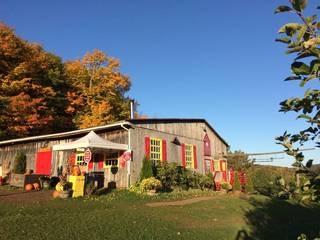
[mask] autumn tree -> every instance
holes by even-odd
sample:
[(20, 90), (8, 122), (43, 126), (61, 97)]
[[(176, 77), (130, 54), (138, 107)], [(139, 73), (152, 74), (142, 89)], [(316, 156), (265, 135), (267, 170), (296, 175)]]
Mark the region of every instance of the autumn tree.
[(130, 88), (131, 83), (128, 77), (120, 72), (120, 62), (116, 59), (106, 55), (105, 53), (99, 50), (94, 50), (93, 52), (89, 52), (80, 60), (69, 61), (65, 63), (66, 71), (66, 78), (72, 86), (72, 90), (67, 93), (67, 96), (70, 103), (67, 112), (74, 115), (74, 122), (78, 128), (86, 128), (101, 125), (120, 120), (127, 119), (130, 115), (129, 98), (125, 96), (126, 93)]
[(294, 134), (290, 134), (286, 132), (281, 136), (277, 138), (279, 144), (283, 145), (288, 155), (292, 156), (295, 160), (293, 164), (298, 170), (297, 172), (304, 175), (308, 180), (302, 188), (303, 199), (307, 199), (316, 201), (320, 201), (320, 175), (311, 170), (313, 160), (305, 161), (305, 158), (300, 149), (306, 142), (311, 142), (320, 147), (319, 137), (320, 135), (320, 92), (317, 80), (320, 80), (320, 37), (319, 33), (320, 29), (320, 22), (317, 18), (317, 15), (305, 16), (304, 12), (307, 6), (307, 0), (290, 0), (288, 5), (278, 7), (275, 12), (280, 13), (286, 12), (291, 14), (295, 14), (300, 21), (295, 23), (288, 23), (280, 28), (279, 32), (282, 36), (276, 40), (287, 45), (287, 54), (296, 54), (291, 66), (292, 74), (284, 80), (289, 81), (295, 81), (299, 82), (300, 87), (305, 89), (304, 94), (300, 97), (292, 97), (282, 102), (280, 111), (285, 112), (293, 112), (297, 113), (297, 118), (306, 120), (307, 128), (303, 129), (299, 132)]
[(65, 97), (66, 91), (69, 87), (64, 79), (64, 67), (60, 58), (43, 50), (39, 44), (29, 43), (15, 35), (14, 31), (3, 23), (0, 23), (0, 139), (4, 139), (24, 136), (57, 132), (72, 129), (72, 122), (70, 116), (66, 111), (68, 104)]

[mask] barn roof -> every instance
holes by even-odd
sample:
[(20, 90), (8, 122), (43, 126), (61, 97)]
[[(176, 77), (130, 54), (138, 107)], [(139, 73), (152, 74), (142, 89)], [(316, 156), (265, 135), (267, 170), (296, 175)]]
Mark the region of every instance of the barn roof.
[(229, 145), (217, 132), (205, 119), (199, 118), (144, 118), (140, 119), (134, 119), (126, 120), (129, 122), (133, 124), (139, 124), (158, 123), (186, 123), (201, 122), (206, 124), (218, 137), (225, 145), (229, 147)]
[(117, 129), (121, 129), (121, 126), (127, 126), (125, 127), (131, 126), (137, 124), (160, 123), (188, 123), (201, 122), (206, 124), (219, 138), (224, 144), (229, 145), (215, 130), (205, 119), (185, 118), (148, 118), (144, 119), (134, 119), (126, 120), (114, 123), (101, 126), (94, 127), (66, 132), (50, 134), (36, 136), (21, 138), (2, 141), (1, 140), (0, 145), (10, 145), (19, 143), (32, 142), (42, 140), (50, 140), (61, 139), (69, 137), (73, 137), (82, 136), (92, 131), (98, 132), (102, 132), (105, 130)]

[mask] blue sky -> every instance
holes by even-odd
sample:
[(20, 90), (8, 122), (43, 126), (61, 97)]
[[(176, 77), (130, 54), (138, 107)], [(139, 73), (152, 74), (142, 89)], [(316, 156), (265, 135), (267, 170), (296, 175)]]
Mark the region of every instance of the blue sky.
[[(289, 68), (292, 57), (284, 54), (285, 46), (274, 41), (281, 25), (295, 19), (287, 15), (273, 15), (274, 8), (288, 1), (243, 0), (218, 1), (206, 0), (188, 0), (180, 1), (176, 0), (98, 1), (71, 0), (41, 1), (32, 0), (26, 1), (2, 0), (0, 11), (0, 19), (16, 30), (17, 34), (28, 41), (41, 43), (45, 49), (60, 56), (65, 60), (80, 58), (88, 51), (95, 49), (101, 49), (109, 55), (121, 59), (122, 71), (130, 76), (133, 86), (128, 94), (140, 103), (139, 112), (152, 117), (206, 118), (231, 146), (232, 150), (240, 149), (251, 153), (283, 150), (275, 142), (274, 137), (282, 134), (285, 130), (296, 131), (304, 126), (302, 121), (295, 120), (295, 115), (279, 113), (279, 102), (286, 98), (303, 94), (303, 90), (299, 88), (295, 82), (286, 82), (282, 81), (290, 72)], [(279, 165), (289, 165), (292, 161), (286, 157), (273, 163)], [(307, 156), (315, 158), (320, 163), (317, 152), (307, 152)], [(310, 1), (310, 9), (315, 5), (316, 1)]]

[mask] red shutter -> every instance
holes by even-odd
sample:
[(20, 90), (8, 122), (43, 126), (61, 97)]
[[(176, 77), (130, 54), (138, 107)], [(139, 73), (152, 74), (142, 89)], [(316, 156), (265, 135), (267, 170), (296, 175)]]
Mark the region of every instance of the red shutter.
[(98, 169), (102, 169), (103, 167), (104, 159), (104, 155), (102, 154), (98, 154), (97, 158), (98, 162)]
[(196, 145), (193, 145), (193, 155), (194, 165), (194, 169), (197, 169), (197, 158), (196, 149)]
[(167, 147), (166, 140), (163, 139), (162, 142), (162, 160), (163, 162), (167, 161)]
[(214, 161), (212, 159), (211, 164), (211, 171), (214, 172)]
[(149, 160), (150, 158), (150, 137), (145, 137), (145, 155)]
[(182, 144), (182, 166), (185, 167), (186, 167), (185, 151), (185, 144)]
[(92, 158), (88, 164), (88, 169), (91, 170), (93, 169), (93, 160)]

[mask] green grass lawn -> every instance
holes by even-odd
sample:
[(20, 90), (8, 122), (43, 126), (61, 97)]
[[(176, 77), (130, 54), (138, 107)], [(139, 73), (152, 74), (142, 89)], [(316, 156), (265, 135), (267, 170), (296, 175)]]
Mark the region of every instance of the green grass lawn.
[[(246, 199), (227, 195), (217, 195), (213, 193), (194, 191), (179, 194), (175, 193), (165, 194), (155, 197), (139, 196), (126, 191), (118, 191), (96, 198), (64, 199), (58, 199), (46, 202), (19, 205), (6, 203), (0, 203), (0, 239), (7, 239), (141, 239), (295, 239), (298, 234), (303, 232), (315, 235), (320, 228), (319, 223), (320, 210), (319, 206), (300, 206), (287, 201), (276, 201), (260, 196), (251, 197)], [(160, 201), (168, 201), (174, 199), (182, 199), (205, 195), (212, 195), (213, 199), (188, 205), (178, 206), (146, 207), (145, 203)]]

